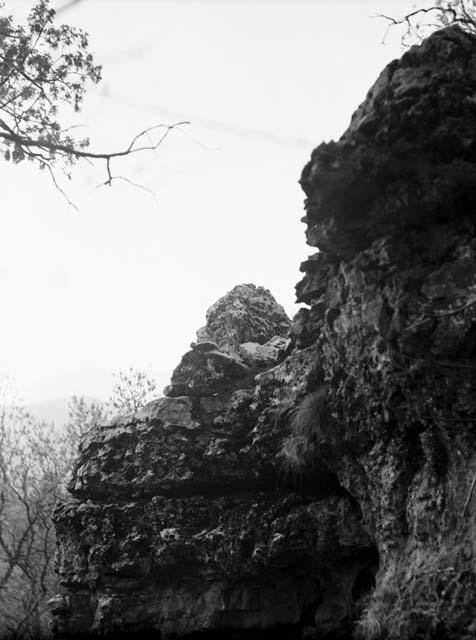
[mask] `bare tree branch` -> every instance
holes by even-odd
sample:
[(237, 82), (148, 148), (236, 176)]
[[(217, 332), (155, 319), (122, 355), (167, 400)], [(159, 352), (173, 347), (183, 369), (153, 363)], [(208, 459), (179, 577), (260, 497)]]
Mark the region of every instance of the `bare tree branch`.
[[(404, 25), (406, 26), (406, 30), (402, 38), (402, 44), (407, 45), (412, 38), (423, 39), (419, 32), (423, 28), (440, 28), (452, 25), (458, 25), (464, 29), (472, 32), (476, 32), (476, 4), (473, 0), (468, 4), (467, 0), (449, 0), (435, 3), (431, 6), (418, 8), (408, 13), (402, 17), (397, 18), (381, 13), (374, 16), (385, 20), (389, 23), (384, 34), (382, 42), (385, 43), (389, 31), (394, 27)], [(434, 16), (435, 22), (427, 22), (427, 16)]]
[[(0, 128), (4, 129), (0, 134), (0, 138), (11, 141), (21, 147), (63, 152), (78, 159), (86, 158), (89, 159), (102, 159), (107, 162), (114, 158), (123, 157), (135, 153), (150, 150), (156, 150), (167, 136), (174, 128), (191, 123), (188, 121), (179, 122), (171, 125), (167, 125), (163, 124), (155, 125), (143, 131), (134, 137), (128, 147), (122, 150), (110, 152), (92, 152), (79, 149), (68, 145), (52, 143), (45, 139), (31, 139), (18, 134), (7, 125), (4, 121), (0, 119)], [(153, 130), (164, 128), (165, 132), (156, 143), (138, 147), (134, 147), (134, 144), (143, 136)]]
[(116, 180), (125, 182), (129, 184), (150, 194), (154, 199), (157, 206), (158, 206), (158, 201), (156, 193), (151, 189), (139, 183), (135, 182), (128, 178), (124, 176), (118, 175), (111, 175), (110, 173), (108, 179), (104, 182), (96, 185), (96, 189), (106, 186), (112, 186), (112, 182)]
[[(156, 194), (151, 190), (123, 176), (113, 176), (111, 169), (111, 160), (127, 156), (135, 153), (147, 151), (156, 151), (173, 129), (174, 129), (191, 123), (187, 121), (178, 122), (171, 125), (160, 124), (152, 126), (135, 135), (129, 144), (125, 149), (111, 152), (92, 152), (79, 149), (66, 145), (52, 143), (46, 140), (26, 138), (18, 134), (0, 118), (0, 137), (12, 142), (28, 156), (40, 160), (41, 166), (47, 169), (55, 187), (70, 205), (76, 210), (78, 209), (58, 182), (51, 161), (43, 152), (53, 151), (89, 161), (98, 160), (104, 160), (106, 164), (107, 179), (99, 186), (111, 186), (114, 180), (124, 181), (151, 194), (157, 202)], [(164, 129), (163, 133), (155, 143), (151, 140), (150, 133), (159, 129)], [(139, 146), (135, 146), (139, 140), (146, 136), (150, 144)]]

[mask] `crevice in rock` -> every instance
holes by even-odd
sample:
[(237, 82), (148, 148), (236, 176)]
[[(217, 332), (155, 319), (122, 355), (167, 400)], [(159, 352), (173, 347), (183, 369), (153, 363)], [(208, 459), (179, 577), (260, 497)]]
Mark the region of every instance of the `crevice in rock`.
[(357, 602), (368, 595), (375, 587), (375, 571), (368, 567), (364, 567), (358, 574), (355, 580), (354, 584), (352, 588), (352, 598), (353, 602)]
[(347, 497), (353, 501), (353, 497), (345, 487), (343, 487), (338, 478), (337, 474), (329, 470), (323, 471), (315, 469), (316, 470), (299, 475), (288, 472), (278, 476), (277, 486), (279, 491), (289, 491), (304, 496), (312, 497), (314, 499), (324, 499), (333, 496)]
[(375, 587), (376, 581), (376, 575), (380, 566), (380, 556), (376, 545), (372, 545), (374, 546), (365, 553), (360, 555), (360, 559), (362, 563), (362, 568), (356, 575), (352, 588), (352, 599), (354, 603), (369, 595)]
[[(94, 503), (99, 504), (126, 504), (134, 500), (146, 502), (156, 497), (171, 499), (202, 498), (235, 497), (243, 497), (266, 494), (275, 496), (296, 495), (314, 500), (326, 499), (333, 496), (342, 497), (349, 497), (354, 503), (354, 498), (339, 482), (336, 475), (330, 472), (326, 474), (306, 475), (301, 478), (291, 477), (281, 480), (259, 484), (253, 483), (227, 484), (199, 487), (196, 483), (176, 490), (156, 492), (139, 492), (111, 495), (111, 493), (99, 493), (94, 496)], [(80, 500), (89, 496), (78, 493), (76, 497)]]

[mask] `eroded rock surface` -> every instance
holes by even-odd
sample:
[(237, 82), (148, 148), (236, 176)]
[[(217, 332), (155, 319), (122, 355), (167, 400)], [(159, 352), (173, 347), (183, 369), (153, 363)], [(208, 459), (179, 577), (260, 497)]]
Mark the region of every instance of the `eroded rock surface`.
[(170, 397), (185, 395), (193, 397), (203, 397), (245, 388), (254, 388), (254, 377), (260, 371), (276, 364), (281, 354), (288, 347), (285, 337), (289, 333), (290, 321), (284, 310), (275, 300), (268, 290), (251, 284), (238, 285), (213, 305), (207, 312), (207, 324), (197, 331), (197, 342), (191, 343), (191, 350), (186, 353), (172, 374), (171, 383), (163, 392)]
[(289, 319), (283, 307), (279, 305), (267, 289), (250, 284), (237, 286), (208, 309), (206, 316), (207, 321), (206, 326), (197, 331), (197, 342), (212, 340), (223, 352), (236, 351), (241, 343), (252, 342), (263, 344), (275, 336), (286, 336), (289, 329)]
[(476, 39), (455, 27), (438, 32), (386, 68), (353, 118), (351, 125), (339, 142), (319, 145), (300, 179), (306, 194), (307, 238), (319, 251), (301, 265), (306, 277), (297, 286), (298, 299), (311, 305), (309, 311), (298, 319), (295, 336), (302, 341), (314, 336), (315, 361), (320, 364), (316, 382), (327, 386), (328, 423), (317, 430), (315, 448), (360, 506), (369, 532), (381, 556), (377, 585), (360, 626), (363, 638), (373, 638), (378, 631), (391, 638), (471, 638), (476, 636), (475, 511), (474, 481), (476, 469), (475, 426), (476, 389), (472, 379), (476, 364), (476, 232), (474, 212), (476, 197)]
[[(308, 387), (314, 364), (297, 351), (288, 357), (290, 321), (268, 291), (250, 284), (236, 287), (207, 313), (208, 323), (176, 369), (166, 395), (135, 414), (117, 417), (95, 427), (83, 439), (70, 486), (73, 500), (56, 508), (55, 519), (59, 544), (58, 567), (65, 590), (53, 603), (57, 636), (160, 633), (163, 638), (187, 636), (196, 632), (234, 633), (280, 632), (301, 634), (303, 628), (346, 631), (356, 606), (351, 590), (362, 571), (375, 571), (375, 549), (363, 525), (359, 507), (325, 466), (297, 474), (288, 468), (281, 448), (288, 424), (285, 416)], [(295, 376), (294, 369), (304, 363), (301, 374)]]
[(183, 637), (200, 631), (244, 639), (269, 630), (271, 637), (301, 638), (338, 637), (469, 640), (476, 636), (476, 497), (475, 386), (472, 380), (476, 365), (476, 38), (453, 27), (436, 33), (385, 68), (340, 141), (319, 145), (300, 179), (306, 195), (307, 242), (320, 250), (302, 264), (304, 277), (297, 287), (298, 300), (306, 304), (291, 323), (266, 289), (247, 284), (237, 287), (208, 310), (206, 323), (174, 372), (165, 396), (136, 413), (94, 427), (83, 440), (70, 487), (73, 499), (57, 507), (55, 517), (59, 545), (58, 568), (64, 589), (53, 604), (57, 635), (67, 638), (79, 634), (159, 633), (162, 638)]
[[(69, 609), (82, 614), (75, 624), (74, 633), (109, 633), (160, 630), (162, 637), (183, 636), (199, 630), (264, 629), (284, 625), (299, 625), (307, 611), (314, 613), (323, 598), (324, 586), (332, 579), (336, 584), (336, 601), (342, 609), (341, 618), (346, 618), (350, 612), (352, 580), (367, 563), (368, 538), (360, 526), (359, 517), (349, 499), (329, 498), (318, 502), (295, 495), (277, 495), (270, 492), (213, 497), (201, 495), (177, 498), (155, 496), (148, 500), (107, 503), (69, 503), (57, 509), (56, 516), (57, 531), (62, 541), (59, 563), (62, 571), (72, 578), (68, 600)], [(332, 552), (336, 570), (347, 577), (349, 585), (340, 585), (337, 573), (330, 578), (326, 554)], [(320, 558), (323, 566), (310, 571), (308, 564), (311, 557)], [(362, 550), (362, 558), (355, 558), (355, 549)]]

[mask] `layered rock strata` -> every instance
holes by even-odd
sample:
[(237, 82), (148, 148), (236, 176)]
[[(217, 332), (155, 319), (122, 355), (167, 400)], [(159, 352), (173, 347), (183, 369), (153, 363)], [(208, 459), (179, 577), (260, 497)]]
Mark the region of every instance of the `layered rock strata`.
[(268, 291), (248, 285), (237, 287), (209, 310), (206, 324), (175, 371), (165, 396), (134, 415), (119, 417), (90, 431), (83, 440), (71, 484), (72, 500), (57, 507), (55, 517), (59, 545), (58, 566), (64, 591), (54, 602), (57, 636), (150, 632), (164, 638), (214, 632), (219, 637), (257, 637), (261, 633), (294, 637), (424, 638), (470, 639), (476, 637), (476, 444), (475, 440), (476, 300), (476, 39), (454, 27), (438, 32), (384, 69), (340, 141), (319, 145), (302, 173), (308, 242), (319, 251), (303, 263), (304, 278), (297, 286), (298, 300), (305, 304), (291, 325)]
[[(65, 592), (53, 602), (58, 636), (160, 633), (163, 638), (186, 636), (198, 632), (220, 632), (221, 638), (238, 631), (251, 637), (266, 630), (301, 636), (303, 627), (329, 629), (346, 629), (356, 603), (351, 593), (359, 576), (375, 570), (374, 548), (362, 525), (358, 506), (325, 467), (297, 475), (287, 467), (282, 448), (287, 422), (282, 418), (309, 386), (309, 365), (299, 352), (290, 356), (289, 318), (266, 289), (241, 284), (208, 310), (206, 326), (197, 332), (197, 338), (174, 371), (166, 395), (133, 415), (121, 416), (97, 426), (84, 437), (70, 487), (74, 500), (56, 507), (55, 520), (59, 545), (58, 566)], [(299, 378), (293, 370), (301, 362), (307, 363)]]

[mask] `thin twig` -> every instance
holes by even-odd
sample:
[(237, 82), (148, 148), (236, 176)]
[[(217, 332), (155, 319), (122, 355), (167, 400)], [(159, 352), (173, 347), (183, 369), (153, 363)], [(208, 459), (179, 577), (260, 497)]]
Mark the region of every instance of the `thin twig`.
[(464, 517), (466, 513), (468, 507), (475, 487), (476, 485), (476, 472), (473, 476), (472, 482), (465, 501), (461, 514), (461, 517)]
[(158, 199), (156, 193), (152, 190), (145, 186), (135, 182), (128, 178), (124, 176), (118, 176), (110, 175), (106, 181), (95, 186), (96, 189), (106, 186), (111, 186), (112, 181), (116, 180), (120, 180), (125, 182), (150, 194), (154, 199), (158, 207)]
[(464, 304), (459, 307), (439, 313), (434, 313), (428, 312), (428, 315), (435, 318), (445, 317), (449, 316), (454, 315), (463, 311), (475, 304), (476, 304), (476, 296)]
[(440, 313), (436, 313), (427, 311), (422, 315), (424, 316), (407, 327), (407, 330), (416, 328), (424, 323), (428, 319), (432, 318), (436, 319), (441, 318), (448, 317), (462, 312), (476, 304), (476, 296), (464, 304), (454, 309), (451, 309)]
[[(434, 5), (429, 7), (417, 9), (410, 12), (401, 18), (395, 18), (382, 13), (371, 16), (374, 18), (379, 18), (387, 21), (388, 25), (383, 37), (382, 42), (384, 45), (389, 32), (392, 27), (407, 24), (406, 36), (408, 36), (413, 33), (419, 40), (423, 40), (414, 25), (414, 20), (419, 17), (427, 15), (431, 13), (438, 13), (441, 18), (450, 15), (449, 24), (460, 24), (469, 27), (475, 27), (475, 21), (465, 10), (459, 15), (456, 9), (449, 6), (442, 6)], [(417, 23), (417, 29), (421, 24)], [(431, 25), (441, 27), (442, 25)], [(405, 35), (402, 39), (404, 42)]]
[(63, 196), (70, 206), (76, 210), (77, 211), (79, 211), (78, 207), (72, 202), (66, 193), (59, 185), (56, 179), (54, 172), (52, 168), (49, 164), (45, 163), (44, 162), (44, 166), (48, 169), (53, 182), (56, 188)]

